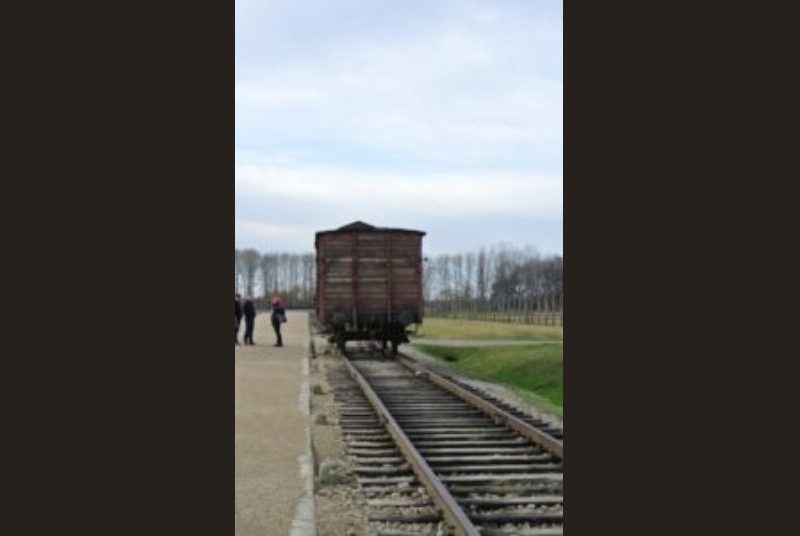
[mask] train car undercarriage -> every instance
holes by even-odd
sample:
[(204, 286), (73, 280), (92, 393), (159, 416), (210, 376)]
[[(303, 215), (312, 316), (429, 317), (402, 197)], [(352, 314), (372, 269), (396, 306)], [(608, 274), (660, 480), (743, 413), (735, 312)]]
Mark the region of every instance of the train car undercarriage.
[(407, 330), (408, 324), (394, 323), (384, 324), (365, 324), (353, 325), (348, 323), (342, 324), (334, 324), (328, 327), (326, 331), (330, 343), (335, 344), (342, 354), (346, 352), (346, 342), (351, 341), (373, 341), (380, 342), (384, 354), (390, 348), (390, 355), (396, 355), (400, 344), (410, 342)]

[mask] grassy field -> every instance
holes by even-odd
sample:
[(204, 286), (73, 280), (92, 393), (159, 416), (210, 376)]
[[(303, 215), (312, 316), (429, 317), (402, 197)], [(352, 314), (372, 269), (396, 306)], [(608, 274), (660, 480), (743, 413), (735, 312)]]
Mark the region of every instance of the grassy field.
[(512, 340), (563, 340), (563, 328), (507, 323), (465, 320), (438, 318), (427, 318), (419, 328), (418, 334), (414, 338), (422, 340), (427, 339), (493, 340), (505, 339)]
[(528, 401), (561, 416), (563, 409), (563, 344), (525, 345), (521, 346), (465, 347), (457, 348), (415, 344), (422, 351), (436, 358), (440, 365), (449, 367), (469, 377), (501, 384), (511, 389)]

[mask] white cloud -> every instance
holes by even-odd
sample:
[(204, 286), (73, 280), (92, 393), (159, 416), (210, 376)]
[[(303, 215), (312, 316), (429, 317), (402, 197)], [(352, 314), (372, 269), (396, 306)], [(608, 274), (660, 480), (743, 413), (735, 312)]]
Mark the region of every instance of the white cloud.
[(298, 106), (306, 106), (310, 104), (324, 104), (327, 98), (323, 91), (316, 87), (285, 86), (281, 87), (255, 86), (242, 84), (237, 86), (235, 90), (235, 97), (237, 104), (251, 110), (255, 109), (261, 112), (277, 110), (284, 110)]
[(445, 249), (458, 233), (468, 235), (462, 240), (534, 240), (559, 248), (562, 206), (562, 91), (560, 2), (442, 0), (433, 4), (419, 0), (381, 5), (363, 0), (285, 0), (237, 0), (236, 89), (236, 241), (264, 247), (306, 248), (315, 231), (359, 219), (383, 226), (423, 225), (431, 231), (430, 243)]
[(285, 160), (267, 160), (238, 153), (235, 180), (237, 197), (246, 197), (250, 199), (278, 199), (282, 202), (299, 201), (304, 203), (333, 206), (345, 213), (373, 212), (370, 207), (379, 206), (382, 213), (409, 212), (447, 217), (504, 215), (545, 216), (560, 214), (562, 206), (562, 181), (560, 176), (537, 173), (477, 173), (429, 174), (369, 173), (327, 166), (311, 165)]
[(466, 14), (456, 20), (404, 37), (378, 43), (342, 40), (317, 57), (307, 57), (298, 65), (272, 65), (262, 71), (239, 69), (236, 85), (237, 127), (266, 138), (333, 136), (344, 141), (353, 141), (416, 154), (456, 149), (471, 153), (492, 154), (513, 145), (522, 145), (534, 150), (560, 151), (562, 124), (562, 91), (560, 73), (547, 73), (546, 60), (561, 48), (560, 28), (514, 20), (503, 32), (503, 24), (485, 26)]
[(269, 241), (278, 239), (291, 241), (294, 240), (308, 240), (310, 226), (299, 224), (278, 224), (237, 218), (235, 221), (236, 231)]

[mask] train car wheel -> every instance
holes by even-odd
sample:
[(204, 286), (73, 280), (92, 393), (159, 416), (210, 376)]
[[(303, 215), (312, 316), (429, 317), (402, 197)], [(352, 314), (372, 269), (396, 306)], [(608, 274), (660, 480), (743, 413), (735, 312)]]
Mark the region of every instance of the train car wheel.
[(337, 348), (342, 355), (345, 355), (346, 351), (346, 341), (345, 337), (341, 334), (339, 334), (336, 338), (336, 344)]

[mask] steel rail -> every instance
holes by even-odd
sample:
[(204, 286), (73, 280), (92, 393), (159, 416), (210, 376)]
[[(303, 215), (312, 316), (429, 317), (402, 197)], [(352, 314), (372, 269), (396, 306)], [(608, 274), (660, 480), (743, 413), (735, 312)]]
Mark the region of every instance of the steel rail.
[(478, 396), (422, 365), (415, 360), (404, 354), (398, 353), (397, 360), (402, 364), (424, 378), (436, 384), (455, 395), (494, 420), (505, 425), (557, 457), (563, 461), (563, 442), (555, 438)]
[(480, 534), (461, 507), (439, 479), (402, 430), (386, 407), (367, 381), (353, 365), (348, 358), (344, 356), (344, 362), (350, 375), (359, 386), (378, 415), (379, 420), (383, 423), (400, 451), (409, 464), (412, 470), (433, 499), (447, 522), (451, 524), (458, 536), (476, 536)]

